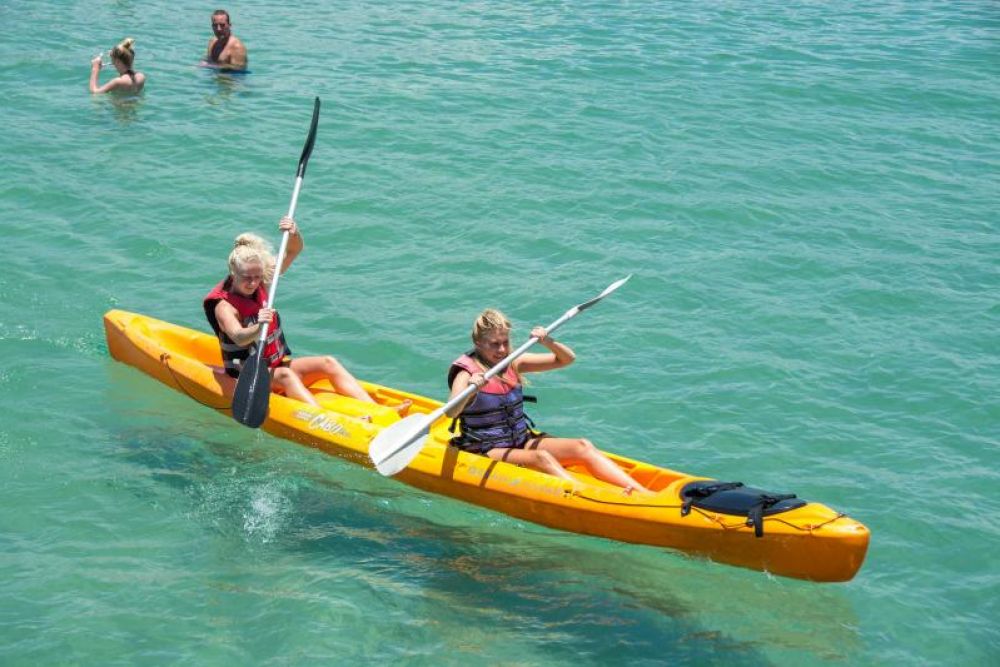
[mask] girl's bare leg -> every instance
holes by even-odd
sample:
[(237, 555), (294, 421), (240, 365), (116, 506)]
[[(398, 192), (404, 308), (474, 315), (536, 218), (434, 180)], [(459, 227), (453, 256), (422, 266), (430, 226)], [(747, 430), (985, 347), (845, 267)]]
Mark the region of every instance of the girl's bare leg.
[(301, 401), (314, 406), (319, 406), (318, 402), (302, 381), (298, 374), (289, 367), (279, 367), (272, 370), (272, 381), (275, 386), (281, 388), (287, 397)]
[[(355, 378), (341, 363), (331, 356), (314, 356), (293, 359), (289, 367), (299, 376), (305, 388), (320, 379), (329, 379), (335, 390), (339, 394), (351, 397), (364, 402), (375, 403), (374, 399), (369, 395)], [(405, 400), (393, 408), (400, 414), (406, 414), (412, 404), (411, 400)]]
[(577, 482), (557, 460), (553, 455), (548, 452), (535, 449), (503, 448), (495, 448), (488, 451), (486, 455), (490, 458), (528, 467), (570, 481)]
[(301, 382), (307, 387), (317, 380), (323, 378), (328, 378), (337, 393), (366, 402), (374, 402), (373, 400), (346, 368), (332, 356), (313, 356), (292, 359), (289, 367), (301, 378)]
[(588, 439), (544, 437), (537, 441), (537, 450), (541, 452), (548, 452), (563, 465), (583, 464), (594, 477), (629, 490), (651, 493), (601, 452)]

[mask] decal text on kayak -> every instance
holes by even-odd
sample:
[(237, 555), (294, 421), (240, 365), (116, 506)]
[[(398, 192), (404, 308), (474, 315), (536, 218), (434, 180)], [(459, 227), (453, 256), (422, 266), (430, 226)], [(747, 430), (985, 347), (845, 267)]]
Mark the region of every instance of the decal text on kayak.
[(324, 413), (319, 413), (315, 414), (301, 410), (294, 413), (295, 417), (304, 421), (308, 420), (307, 428), (311, 430), (316, 430), (332, 434), (345, 436), (349, 435), (347, 430), (339, 423)]

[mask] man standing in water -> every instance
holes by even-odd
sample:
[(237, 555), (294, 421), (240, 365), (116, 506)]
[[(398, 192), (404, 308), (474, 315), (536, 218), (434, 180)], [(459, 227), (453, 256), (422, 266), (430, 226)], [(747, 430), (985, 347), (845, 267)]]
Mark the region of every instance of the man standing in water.
[(207, 64), (226, 70), (245, 70), (247, 66), (247, 55), (245, 46), (236, 36), (232, 35), (230, 19), (228, 12), (222, 9), (218, 9), (212, 15), (211, 20), (214, 37), (209, 40), (206, 58)]

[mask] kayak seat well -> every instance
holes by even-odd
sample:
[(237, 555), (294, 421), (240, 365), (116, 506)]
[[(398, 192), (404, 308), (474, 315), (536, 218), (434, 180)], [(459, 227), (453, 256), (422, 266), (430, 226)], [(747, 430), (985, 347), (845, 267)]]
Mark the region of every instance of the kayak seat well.
[(647, 463), (634, 461), (614, 454), (605, 450), (604, 454), (634, 479), (648, 489), (658, 493), (663, 491), (680, 479), (689, 478), (690, 476)]
[(216, 338), (186, 331), (176, 331), (170, 328), (162, 328), (156, 332), (155, 339), (173, 355), (183, 356), (211, 366), (222, 366), (221, 350)]

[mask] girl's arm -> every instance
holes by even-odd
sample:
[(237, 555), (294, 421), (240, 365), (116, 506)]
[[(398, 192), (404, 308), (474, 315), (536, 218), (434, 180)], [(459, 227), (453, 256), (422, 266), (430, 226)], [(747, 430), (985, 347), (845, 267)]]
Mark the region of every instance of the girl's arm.
[(282, 232), (289, 231), (289, 236), (285, 256), (282, 263), (281, 271), (282, 275), (287, 270), (304, 247), (304, 242), (293, 219), (286, 216), (282, 218), (279, 224), (279, 228)]
[(91, 70), (89, 84), (89, 89), (91, 93), (97, 93), (101, 92), (98, 86), (98, 74), (101, 67), (101, 56), (97, 56), (91, 60)]
[(101, 59), (98, 55), (91, 62), (92, 65), (89, 86), (90, 92), (94, 94), (102, 94), (118, 88), (123, 85), (128, 83), (122, 80), (126, 77), (121, 76), (117, 76), (102, 86), (98, 86), (98, 74), (101, 67)]
[(245, 327), (240, 322), (237, 310), (230, 304), (224, 301), (219, 301), (215, 308), (215, 314), (220, 328), (233, 342), (242, 347), (247, 347), (259, 338), (261, 327), (267, 325), (273, 318), (273, 309), (261, 308), (258, 314), (258, 322)]
[[(472, 375), (464, 370), (460, 370), (456, 375), (452, 385), (449, 401), (464, 391), (470, 384), (474, 384), (478, 387), (481, 388), (485, 382), (482, 372)], [(460, 414), (466, 406), (475, 396), (475, 391), (464, 400), (445, 413), (449, 418), (454, 418)]]
[(572, 364), (575, 359), (575, 355), (571, 348), (548, 337), (544, 327), (535, 327), (531, 333), (531, 337), (537, 337), (539, 343), (548, 349), (549, 353), (526, 353), (513, 362), (516, 370), (522, 373), (539, 372), (561, 368)]

